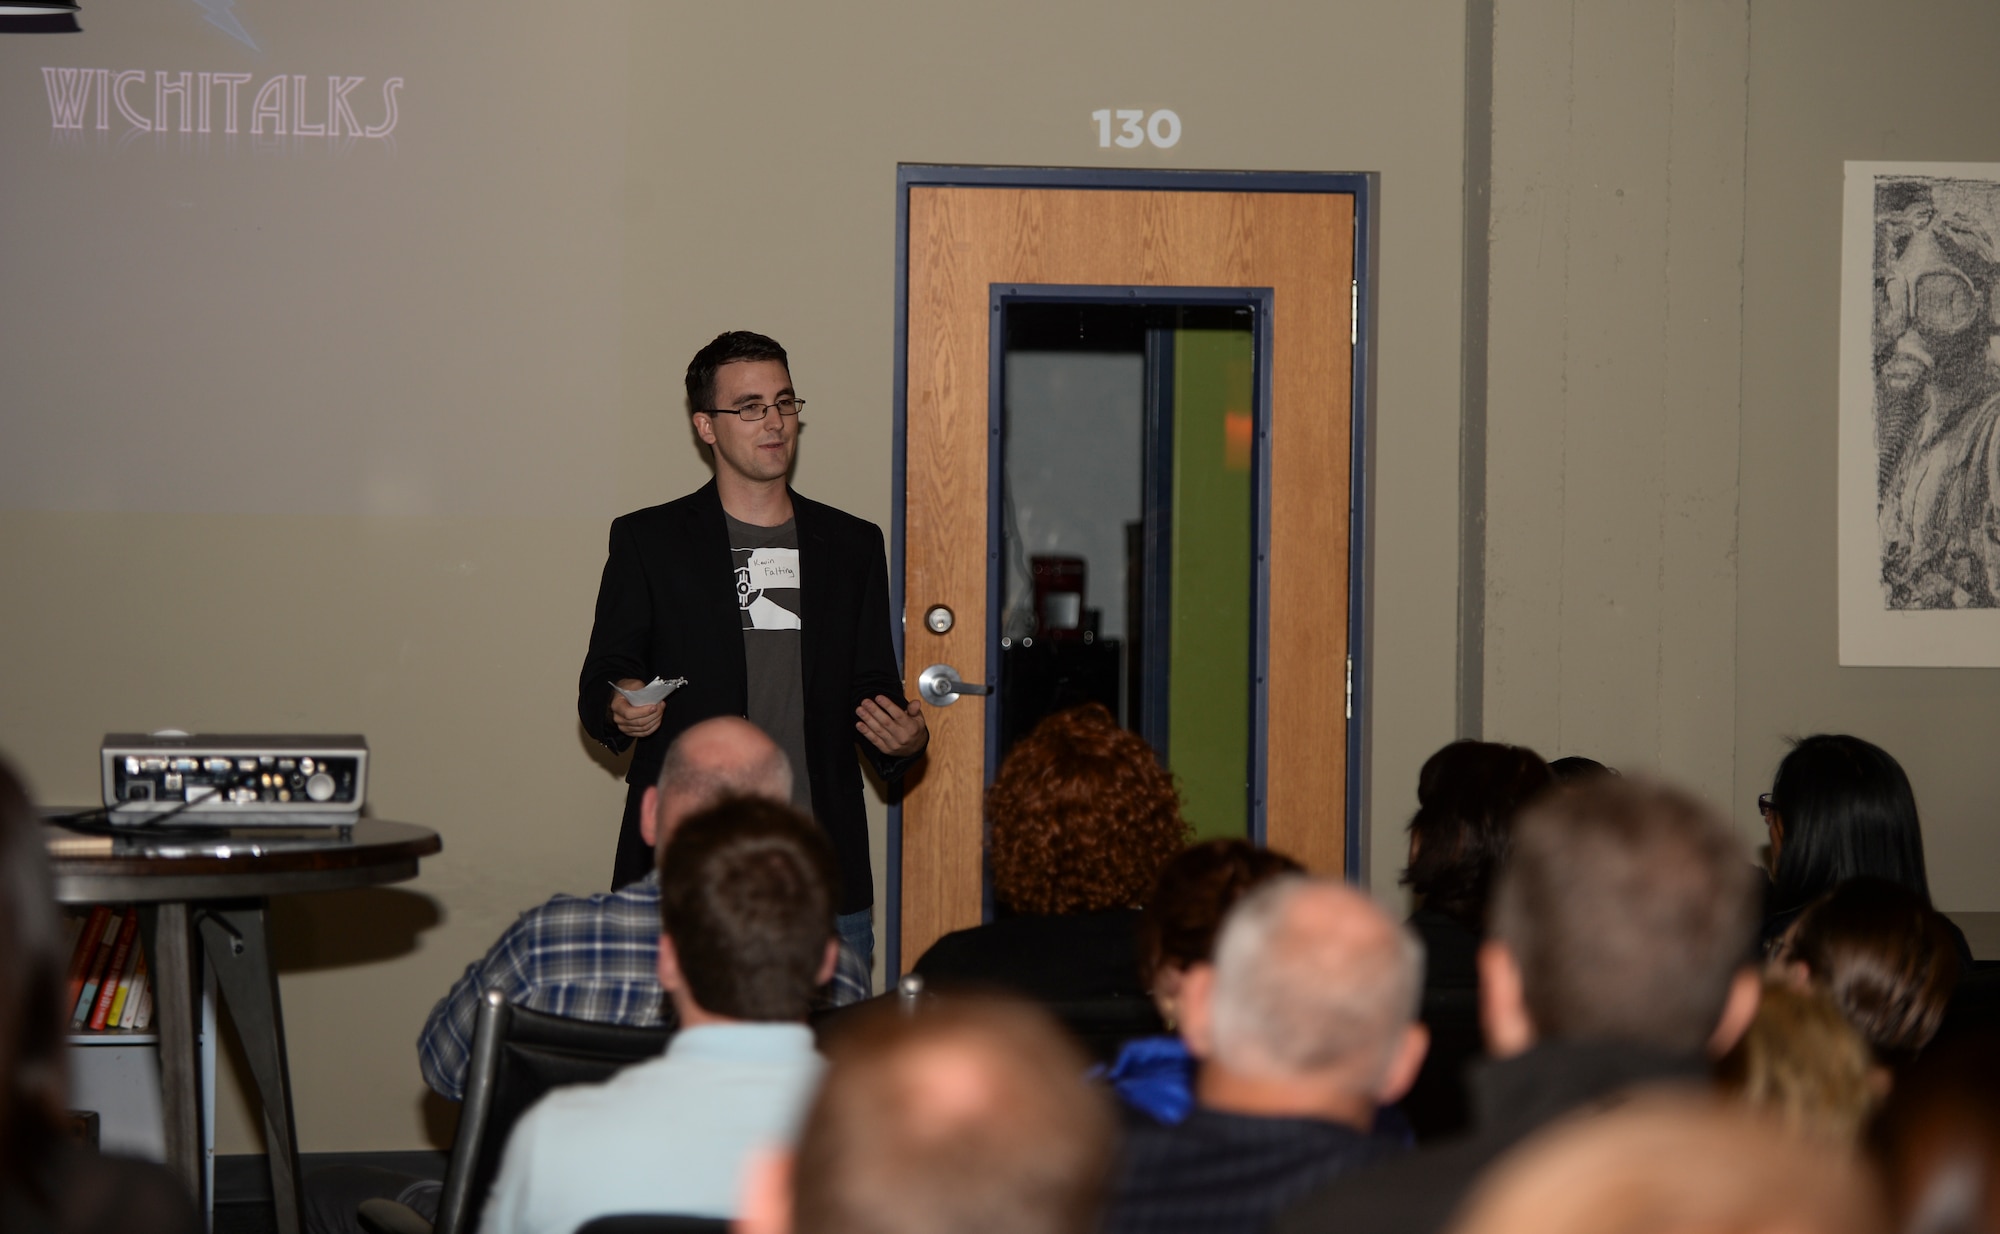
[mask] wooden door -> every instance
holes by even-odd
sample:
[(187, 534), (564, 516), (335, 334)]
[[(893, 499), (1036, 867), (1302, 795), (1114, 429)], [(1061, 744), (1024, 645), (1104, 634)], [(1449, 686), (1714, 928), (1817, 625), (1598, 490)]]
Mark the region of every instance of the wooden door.
[[(996, 284), (1264, 288), (1271, 291), (1269, 396), (1268, 675), (1265, 758), (1266, 842), (1325, 874), (1342, 873), (1346, 848), (1348, 607), (1355, 197), (1346, 193), (930, 186), (908, 188), (903, 602), (906, 688), (917, 698), (917, 675), (931, 663), (951, 664), (966, 680), (980, 681), (988, 664), (989, 388), (991, 289)], [(948, 706), (925, 708), (932, 735), (927, 766), (909, 787), (901, 809), (900, 966), (907, 969), (938, 936), (982, 920), (982, 796), (986, 780), (986, 717), (976, 698)], [(925, 628), (924, 614), (936, 604), (949, 605), (957, 620), (942, 636)]]

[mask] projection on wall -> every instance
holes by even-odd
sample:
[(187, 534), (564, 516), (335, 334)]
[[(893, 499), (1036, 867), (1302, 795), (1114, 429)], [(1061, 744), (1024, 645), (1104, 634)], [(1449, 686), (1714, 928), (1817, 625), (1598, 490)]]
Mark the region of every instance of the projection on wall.
[(1860, 665), (2000, 665), (2000, 349), (1995, 348), (2000, 267), (2000, 165), (1847, 163), (1845, 189), (1840, 407), (1840, 541), (1841, 663)]
[(101, 133), (113, 128), (112, 113), (115, 106), (123, 141), (149, 132), (298, 137), (391, 139), (398, 121), (397, 94), (403, 85), (402, 76), (389, 77), (381, 84), (380, 120), (364, 125), (356, 112), (352, 95), (368, 78), (336, 74), (325, 77), (324, 110), (313, 116), (320, 81), (302, 74), (273, 74), (250, 94), (254, 73), (154, 70), (149, 103), (146, 70), (44, 65), (42, 69), (52, 131), (80, 138), (87, 128)]
[(371, 0), (329, 6), (296, 0), (161, 0), (87, 8), (81, 35), (0, 37), (0, 287), (0, 370), (8, 434), (0, 458), (0, 511), (606, 518), (612, 512), (605, 478), (619, 413), (625, 52), (620, 13), (578, 22), (569, 13), (445, 0), (417, 5)]

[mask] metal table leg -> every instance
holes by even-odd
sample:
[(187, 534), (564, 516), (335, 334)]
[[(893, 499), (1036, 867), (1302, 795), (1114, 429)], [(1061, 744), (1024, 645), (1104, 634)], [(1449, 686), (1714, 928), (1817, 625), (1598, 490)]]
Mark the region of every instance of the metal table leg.
[(198, 1207), (205, 1207), (198, 1040), (199, 1022), (198, 976), (188, 905), (179, 901), (140, 906), (140, 931), (155, 992), (167, 1164), (182, 1179)]
[(216, 975), (220, 993), (235, 1024), (262, 1101), (278, 1234), (303, 1234), (299, 1163), (284, 1030), (277, 981), (268, 944), (266, 901), (256, 900), (204, 905), (197, 917), (206, 956)]

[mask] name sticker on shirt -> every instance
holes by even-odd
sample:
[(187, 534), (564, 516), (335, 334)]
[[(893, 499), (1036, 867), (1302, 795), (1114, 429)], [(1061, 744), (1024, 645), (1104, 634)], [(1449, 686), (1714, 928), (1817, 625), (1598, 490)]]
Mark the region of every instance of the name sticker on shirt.
[(797, 549), (767, 547), (750, 550), (737, 550), (736, 586), (744, 630), (785, 630), (802, 628), (798, 608), (799, 570)]

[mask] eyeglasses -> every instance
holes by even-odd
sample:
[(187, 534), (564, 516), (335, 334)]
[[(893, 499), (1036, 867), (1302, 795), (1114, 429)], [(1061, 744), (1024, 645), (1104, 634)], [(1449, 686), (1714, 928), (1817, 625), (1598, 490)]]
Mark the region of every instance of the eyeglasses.
[(782, 416), (797, 416), (805, 406), (805, 400), (797, 398), (785, 398), (769, 404), (757, 403), (746, 404), (736, 408), (712, 408), (708, 414), (730, 414), (739, 416), (744, 422), (754, 422), (762, 420), (774, 409)]
[(1772, 795), (1768, 792), (1757, 795), (1757, 805), (1761, 814), (1768, 818), (1774, 811)]
[(1886, 272), (1877, 279), (1877, 320), (1885, 333), (1899, 335), (1907, 329), (1913, 320), (1920, 331), (1927, 334), (1947, 336), (1962, 332), (1973, 324), (1981, 311), (1980, 292), (1967, 276), (1956, 270), (1933, 270), (1918, 274), (1914, 280)]

